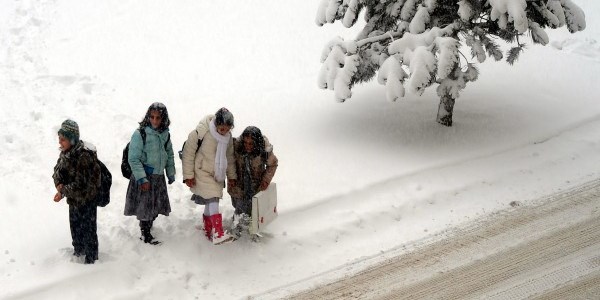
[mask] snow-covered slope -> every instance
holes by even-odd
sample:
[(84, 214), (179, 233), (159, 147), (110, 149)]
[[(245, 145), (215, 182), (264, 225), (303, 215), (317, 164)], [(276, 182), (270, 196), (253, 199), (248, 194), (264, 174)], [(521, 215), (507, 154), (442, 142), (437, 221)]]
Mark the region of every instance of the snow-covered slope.
[[(340, 105), (331, 92), (317, 89), (320, 49), (335, 35), (353, 36), (353, 32), (338, 25), (319, 28), (313, 24), (317, 5), (311, 1), (142, 1), (8, 0), (0, 2), (0, 96), (2, 103), (0, 146), (0, 299), (73, 299), (78, 297), (132, 299), (237, 298), (295, 281), (430, 235), (449, 227), (509, 206), (512, 201), (523, 202), (597, 176), (600, 159), (600, 105), (597, 94), (600, 66), (600, 5), (592, 0), (577, 0), (586, 13), (588, 29), (573, 36), (564, 31), (551, 32), (548, 47), (530, 46), (513, 68), (502, 62), (482, 64), (480, 79), (468, 87), (457, 102), (452, 129), (435, 124), (438, 97), (430, 91), (422, 97), (409, 96), (396, 103), (388, 103), (383, 87), (374, 82), (355, 88), (353, 98)], [(136, 219), (122, 216), (126, 183), (119, 170), (121, 152), (149, 104), (160, 100), (169, 107), (174, 145), (179, 146), (201, 117), (226, 105), (236, 116), (236, 136), (248, 125), (259, 126), (273, 143), (281, 163), (274, 181), (278, 181), (280, 217), (269, 227), (267, 237), (259, 244), (244, 240), (215, 248), (194, 228), (201, 223), (201, 208), (189, 202), (190, 193), (180, 181), (169, 188), (174, 213), (156, 220), (155, 235), (165, 243), (157, 248), (140, 243)], [(114, 173), (112, 203), (99, 211), (100, 262), (91, 267), (72, 262), (66, 203), (53, 203), (52, 169), (58, 156), (57, 128), (67, 116), (79, 122), (83, 138), (97, 146), (100, 157)], [(233, 212), (226, 197), (221, 206), (227, 217)]]

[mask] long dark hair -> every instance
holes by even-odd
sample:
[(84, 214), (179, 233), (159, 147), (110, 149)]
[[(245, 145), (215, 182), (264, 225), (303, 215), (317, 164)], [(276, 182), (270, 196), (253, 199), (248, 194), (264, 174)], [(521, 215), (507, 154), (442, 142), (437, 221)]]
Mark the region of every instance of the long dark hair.
[(150, 117), (151, 111), (158, 111), (162, 117), (160, 125), (157, 131), (162, 132), (167, 129), (168, 129), (171, 123), (166, 106), (162, 103), (158, 102), (154, 102), (149, 107), (143, 120), (139, 124), (141, 129), (151, 125), (150, 121)]
[(265, 142), (264, 138), (260, 129), (254, 126), (248, 126), (243, 132), (239, 138), (238, 148), (237, 149), (238, 153), (245, 153), (244, 141), (243, 141), (245, 137), (250, 137), (253, 141), (253, 150), (250, 154), (253, 156), (257, 156), (262, 154), (266, 151), (265, 148)]

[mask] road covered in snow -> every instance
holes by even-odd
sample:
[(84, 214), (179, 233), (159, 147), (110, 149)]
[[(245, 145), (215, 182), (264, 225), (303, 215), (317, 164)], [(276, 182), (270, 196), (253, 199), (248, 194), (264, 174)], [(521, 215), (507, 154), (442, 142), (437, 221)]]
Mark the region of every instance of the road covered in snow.
[[(334, 272), (260, 295), (252, 298), (263, 299), (284, 297), (290, 299), (522, 299), (600, 299), (600, 179), (585, 184), (539, 200), (534, 204), (515, 208), (446, 232), (414, 245), (414, 250), (398, 249), (354, 264)], [(336, 276), (336, 272), (344, 277), (326, 284), (326, 277)]]

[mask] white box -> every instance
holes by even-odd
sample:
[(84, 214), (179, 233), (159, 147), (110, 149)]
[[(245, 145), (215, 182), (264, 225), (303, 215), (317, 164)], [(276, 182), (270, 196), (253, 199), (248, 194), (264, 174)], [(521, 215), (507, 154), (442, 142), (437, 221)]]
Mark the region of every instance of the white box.
[(264, 229), (264, 227), (276, 219), (278, 214), (277, 209), (277, 190), (276, 185), (273, 181), (266, 190), (261, 192), (260, 192), (253, 197), (252, 202), (252, 218), (249, 230), (251, 234), (257, 234)]

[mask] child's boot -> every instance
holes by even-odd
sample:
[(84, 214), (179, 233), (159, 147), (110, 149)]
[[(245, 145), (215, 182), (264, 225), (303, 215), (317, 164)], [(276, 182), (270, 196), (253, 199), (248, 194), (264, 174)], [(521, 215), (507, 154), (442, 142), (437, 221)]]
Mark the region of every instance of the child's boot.
[(213, 228), (212, 234), (212, 238), (213, 244), (217, 245), (226, 242), (230, 241), (234, 238), (233, 237), (223, 231), (222, 220), (222, 215), (220, 214), (217, 214), (210, 216)]
[(143, 240), (145, 244), (146, 243), (153, 245), (159, 245), (161, 242), (154, 239), (154, 238), (151, 234), (151, 229), (152, 225), (151, 221), (140, 221), (140, 227), (142, 235), (142, 237), (140, 237), (140, 240)]
[(203, 221), (204, 225), (205, 235), (207, 239), (212, 241), (212, 237), (213, 225), (211, 219), (211, 217), (203, 214)]

